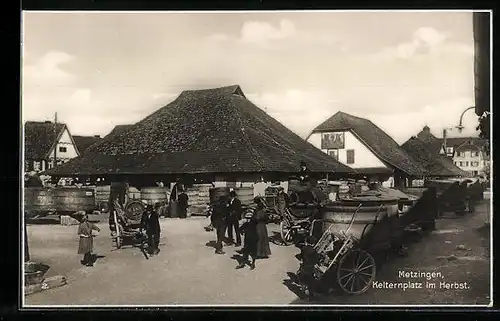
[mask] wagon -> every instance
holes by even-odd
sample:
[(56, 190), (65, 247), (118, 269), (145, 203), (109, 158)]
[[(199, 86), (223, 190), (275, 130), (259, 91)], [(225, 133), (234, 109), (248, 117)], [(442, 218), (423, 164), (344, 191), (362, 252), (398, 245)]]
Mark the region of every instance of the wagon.
[(350, 294), (361, 294), (370, 288), (376, 277), (377, 261), (381, 253), (385, 253), (391, 249), (396, 249), (402, 236), (403, 230), (399, 223), (397, 212), (398, 204), (398, 199), (394, 197), (366, 196), (360, 196), (347, 200), (343, 200), (327, 206), (323, 207), (323, 218), (312, 222), (311, 235), (321, 235), (314, 247), (320, 258), (315, 267), (315, 278), (322, 284), (330, 288), (336, 285), (344, 292)]
[(424, 187), (429, 188), (435, 188), (439, 209), (439, 216), (444, 212), (453, 212), (459, 215), (463, 215), (467, 210), (468, 203), (467, 196), (467, 185), (462, 183), (462, 185), (460, 180), (448, 179), (431, 179), (424, 182)]
[(138, 245), (142, 248), (146, 241), (146, 237), (141, 231), (141, 220), (145, 207), (141, 201), (131, 200), (126, 205), (124, 210), (119, 209), (111, 211), (110, 215), (111, 215), (110, 221), (112, 229), (112, 241), (115, 247), (118, 249), (125, 245), (138, 246)]

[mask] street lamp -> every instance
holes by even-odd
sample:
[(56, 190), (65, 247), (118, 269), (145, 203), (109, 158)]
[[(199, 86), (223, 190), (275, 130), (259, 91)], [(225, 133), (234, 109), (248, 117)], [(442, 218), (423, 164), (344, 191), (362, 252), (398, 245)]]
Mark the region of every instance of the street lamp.
[(463, 119), (463, 117), (466, 112), (470, 110), (475, 109), (475, 106), (471, 106), (473, 107), (469, 107), (463, 111), (460, 117), (459, 124), (459, 125), (455, 127), (457, 128), (459, 133), (461, 133), (464, 128), (466, 128), (462, 125)]

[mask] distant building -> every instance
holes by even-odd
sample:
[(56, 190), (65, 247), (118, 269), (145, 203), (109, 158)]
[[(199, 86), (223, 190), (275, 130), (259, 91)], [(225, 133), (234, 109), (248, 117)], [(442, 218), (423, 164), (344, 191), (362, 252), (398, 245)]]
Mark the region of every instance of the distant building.
[(91, 146), (98, 142), (102, 139), (100, 135), (88, 136), (80, 136), (75, 135), (73, 138), (77, 148), (80, 153), (80, 154), (84, 154), (87, 149)]
[(307, 139), (311, 144), (342, 163), (353, 168), (359, 173), (373, 178), (382, 182), (390, 180), (396, 186), (402, 187), (410, 179), (426, 176), (426, 169), (409, 155), (397, 142), (381, 129), (369, 120), (344, 113), (339, 111), (314, 129)]
[[(49, 121), (43, 122), (27, 121), (24, 126), (24, 149), (25, 171), (44, 171), (53, 167), (54, 164), (58, 165), (66, 162), (80, 155), (79, 151), (67, 126), (62, 123), (57, 123), (57, 125)], [(54, 155), (57, 159), (54, 163)]]
[(490, 165), (489, 157), (485, 152), (485, 147), (488, 142), (484, 139), (477, 137), (450, 137), (446, 139), (446, 147), (445, 144), (444, 139), (434, 136), (430, 131), (429, 127), (425, 126), (417, 136), (419, 138), (426, 143), (427, 143), (430, 150), (437, 154), (444, 155), (452, 159), (454, 164), (461, 169), (467, 172), (470, 176), (483, 175), (487, 172)]

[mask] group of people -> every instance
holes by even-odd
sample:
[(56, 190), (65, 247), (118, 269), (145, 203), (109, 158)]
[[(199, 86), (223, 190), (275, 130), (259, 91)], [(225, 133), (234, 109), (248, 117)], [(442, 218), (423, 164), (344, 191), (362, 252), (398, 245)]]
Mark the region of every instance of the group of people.
[[(224, 196), (220, 196), (216, 205), (214, 205), (211, 220), (212, 224), (216, 231), (217, 239), (215, 249), (215, 254), (226, 254), (223, 250), (223, 244), (241, 246), (241, 235), (244, 234), (243, 246), (240, 252), (243, 256), (243, 261), (235, 268), (239, 269), (244, 267), (248, 264), (252, 270), (255, 269), (255, 260), (259, 258), (268, 258), (271, 254), (267, 229), (268, 217), (264, 210), (264, 206), (259, 198), (253, 199), (257, 206), (255, 210), (247, 213), (242, 217), (243, 213), (241, 203), (236, 194), (235, 191), (231, 191), (228, 199)], [(235, 233), (236, 243), (233, 237), (233, 231)], [(240, 225), (242, 219), (246, 220)], [(226, 230), (228, 235), (226, 238)]]

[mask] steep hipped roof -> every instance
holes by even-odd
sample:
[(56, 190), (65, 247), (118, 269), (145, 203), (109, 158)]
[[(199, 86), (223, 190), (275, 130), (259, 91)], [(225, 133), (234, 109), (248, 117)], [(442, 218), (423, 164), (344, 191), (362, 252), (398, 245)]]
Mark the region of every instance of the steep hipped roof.
[(43, 159), (47, 158), (56, 141), (63, 133), (66, 128), (66, 125), (61, 123), (54, 124), (53, 122), (43, 122), (27, 121), (24, 126), (24, 130), (25, 146), (24, 144), (25, 159)]
[(355, 171), (320, 151), (278, 122), (245, 98), (239, 86), (182, 92), (178, 98), (121, 133), (106, 137), (98, 143), (89, 148), (83, 157), (74, 159), (48, 172), (57, 175), (146, 173), (155, 174), (210, 173), (263, 172), (296, 172), (301, 159), (305, 161), (312, 172), (351, 172)]
[(431, 176), (451, 177), (454, 176), (465, 176), (468, 174), (459, 168), (448, 158), (433, 151), (429, 150), (426, 143), (416, 137), (412, 137), (402, 145), (402, 148), (406, 150), (409, 154), (421, 163)]
[(91, 136), (78, 136), (76, 135), (72, 137), (74, 141), (80, 154), (83, 154), (87, 149), (88, 148), (102, 139), (101, 137)]
[(410, 175), (420, 176), (426, 173), (425, 169), (415, 160), (402, 149), (393, 139), (377, 126), (369, 120), (362, 118), (353, 116), (343, 112), (339, 111), (314, 129), (313, 133), (333, 131), (350, 131), (368, 148), (380, 159), (391, 166), (400, 170)]

